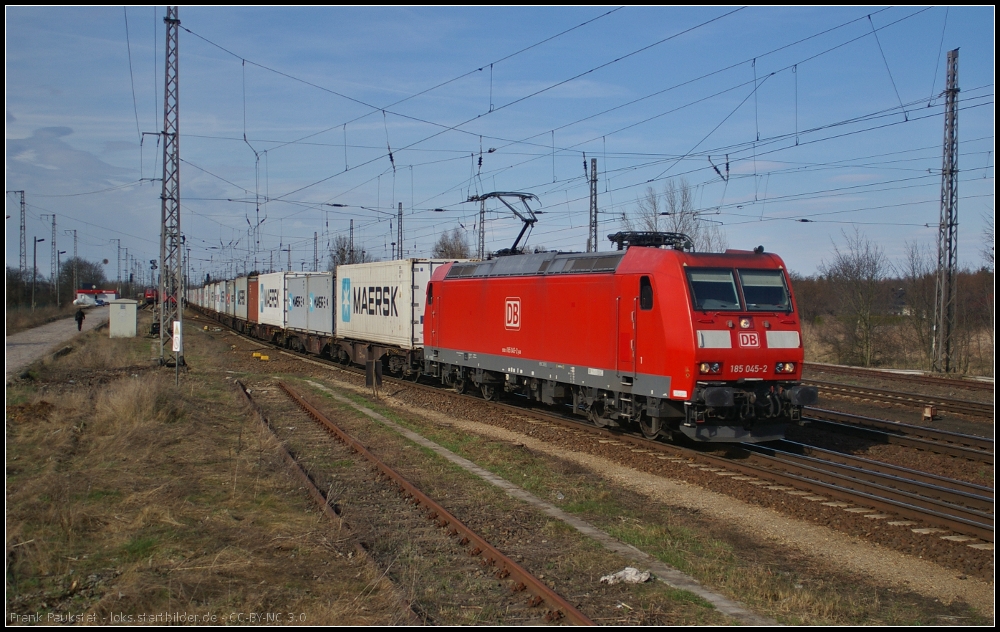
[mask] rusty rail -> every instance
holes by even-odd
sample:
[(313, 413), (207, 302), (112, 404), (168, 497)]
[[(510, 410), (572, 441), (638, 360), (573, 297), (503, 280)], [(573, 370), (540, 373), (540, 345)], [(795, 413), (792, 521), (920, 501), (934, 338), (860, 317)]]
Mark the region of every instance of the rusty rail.
[(901, 405), (921, 408), (930, 405), (936, 407), (939, 411), (993, 418), (995, 411), (994, 405), (990, 403), (983, 403), (974, 401), (894, 391), (826, 382), (812, 379), (804, 379), (802, 383), (817, 386), (822, 394), (887, 402)]
[(947, 388), (960, 388), (974, 390), (994, 391), (994, 381), (983, 381), (933, 375), (905, 373), (894, 371), (804, 362), (803, 368), (815, 372), (856, 376), (871, 379), (871, 378), (932, 385)]
[[(322, 493), (304, 470), (282, 444), (278, 441), (278, 449), (284, 461), (305, 487), (314, 501), (321, 506), (325, 515), (332, 520), (339, 522), (339, 518), (330, 506)], [(245, 400), (253, 409), (258, 419), (268, 431), (273, 433), (261, 409), (250, 396), (244, 384), (237, 379), (236, 383), (238, 390), (243, 396)]]
[(545, 621), (554, 622), (564, 619), (575, 625), (596, 625), (594, 622), (529, 572), (497, 549), (454, 516), (438, 503), (429, 497), (366, 449), (363, 445), (341, 429), (284, 382), (279, 382), (279, 386), (304, 410), (348, 446), (366, 458), (386, 476), (397, 484), (405, 495), (412, 499), (415, 504), (425, 506), (429, 511), (428, 518), (435, 521), (439, 527), (448, 529), (450, 535), (459, 537), (459, 543), (464, 546), (471, 545), (470, 555), (481, 557), (484, 564), (495, 568), (495, 576), (500, 579), (511, 577), (514, 591), (529, 590), (534, 596), (528, 599), (528, 606), (536, 606), (546, 602), (550, 609), (545, 616)]
[(986, 463), (992, 465), (994, 461), (994, 441), (988, 438), (945, 431), (902, 423), (816, 408), (807, 407), (803, 410), (804, 418), (812, 427), (827, 427), (838, 432), (845, 432), (874, 438), (885, 443), (896, 444)]

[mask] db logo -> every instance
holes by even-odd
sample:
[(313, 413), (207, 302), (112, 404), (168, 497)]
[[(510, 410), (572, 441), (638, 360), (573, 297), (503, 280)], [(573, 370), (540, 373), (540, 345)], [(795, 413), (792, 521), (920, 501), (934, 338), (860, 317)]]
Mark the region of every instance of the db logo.
[(505, 298), (505, 328), (509, 330), (519, 330), (521, 322), (521, 306), (519, 298)]
[(756, 348), (760, 347), (759, 334), (755, 332), (739, 332), (739, 345), (742, 347), (749, 347)]

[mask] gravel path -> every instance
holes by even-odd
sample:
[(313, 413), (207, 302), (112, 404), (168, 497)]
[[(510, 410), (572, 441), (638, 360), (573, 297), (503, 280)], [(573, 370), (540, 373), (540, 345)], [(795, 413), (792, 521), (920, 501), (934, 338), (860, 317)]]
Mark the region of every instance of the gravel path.
[[(8, 383), (12, 376), (19, 374), (23, 369), (50, 353), (54, 351), (80, 333), (75, 329), (76, 323), (73, 318), (66, 318), (8, 336), (6, 336), (5, 378)], [(109, 306), (87, 309), (82, 331), (89, 331), (108, 321)]]

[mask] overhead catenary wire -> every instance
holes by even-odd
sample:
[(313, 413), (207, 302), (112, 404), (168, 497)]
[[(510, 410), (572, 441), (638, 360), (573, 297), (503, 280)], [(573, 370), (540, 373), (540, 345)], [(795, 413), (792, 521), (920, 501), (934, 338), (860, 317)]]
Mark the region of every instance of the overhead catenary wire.
[[(549, 85), (529, 94), (497, 107), (493, 111), (471, 117), (456, 125), (446, 125), (407, 115), (381, 108), (341, 93), (247, 59), (182, 26), (185, 31), (237, 58), (290, 79), (336, 95), (374, 110), (381, 110), (401, 117), (441, 128), (441, 130), (402, 148), (406, 149), (423, 143), (449, 131), (455, 131), (476, 136), (477, 134), (459, 128), (481, 117), (506, 108), (548, 91), (554, 88), (626, 59), (721, 19), (729, 16), (746, 7), (741, 7), (724, 14), (707, 20), (609, 61), (584, 71), (564, 80)], [(279, 198), (296, 193), (327, 181), (342, 174), (337, 173), (283, 194)], [(375, 158), (363, 164), (369, 164), (379, 158)]]
[(937, 95), (935, 94), (936, 76), (940, 66), (940, 61), (943, 48), (943, 43), (947, 24), (948, 12), (950, 7), (945, 6), (945, 14), (943, 22), (938, 54), (934, 72), (932, 76), (932, 82), (931, 93), (928, 102), (928, 107), (929, 107)]
[(127, 49), (129, 65), (130, 81), (132, 92), (133, 107), (135, 116), (137, 135), (141, 136), (138, 118), (135, 90), (134, 76), (132, 63), (131, 48), (128, 25), (127, 7), (123, 7), (125, 25)]
[(870, 15), (868, 16), (872, 29), (872, 34), (874, 35), (888, 74), (895, 93), (899, 102), (905, 118), (907, 114), (904, 106), (903, 108), (902, 100), (900, 96), (886, 58), (875, 28)]
[[(415, 212), (418, 213), (424, 212), (428, 212), (428, 211), (420, 209), (421, 205), (419, 201), (414, 200), (414, 195), (412, 181), (412, 172), (414, 164), (416, 164), (421, 161), (414, 161), (407, 165), (411, 170), (411, 213)], [(690, 151), (682, 155), (681, 158), (686, 160), (686, 158), (693, 157), (704, 154), (707, 149), (703, 147), (699, 147), (693, 151)], [(550, 151), (545, 153), (547, 153), (554, 158), (557, 157), (561, 158), (561, 153), (562, 149), (556, 147), (554, 141), (550, 145)], [(484, 169), (477, 169), (476, 177), (479, 179), (484, 176), (489, 177), (494, 174), (489, 173)], [(609, 173), (605, 175), (605, 193), (611, 193), (610, 188), (611, 188), (608, 183), (609, 177), (613, 177), (614, 173)], [(395, 154), (394, 158), (399, 158), (399, 154), (395, 151), (393, 151), (391, 147), (387, 141), (386, 149), (388, 154), (389, 153)], [(502, 162), (498, 163), (492, 161), (492, 158), (489, 162), (489, 168), (493, 168), (497, 166), (502, 166), (507, 163)], [(765, 171), (766, 167), (762, 167), (760, 172), (761, 177), (768, 177), (770, 172)], [(347, 161), (346, 151), (347, 153), (347, 143), (345, 138), (344, 146), (345, 156), (345, 170), (348, 164)], [(905, 106), (901, 101), (900, 106), (896, 111), (898, 113), (900, 109), (905, 111), (909, 106)], [(600, 138), (602, 145), (606, 147), (606, 136), (602, 135)], [(638, 162), (638, 160), (629, 159), (624, 161), (625, 165), (632, 162)], [(267, 195), (263, 198), (268, 201), (272, 200), (271, 195)], [(637, 182), (630, 185), (633, 187), (640, 186), (642, 183)], [(561, 190), (565, 192), (570, 192), (572, 188), (568, 187)], [(759, 124), (755, 119), (755, 124), (757, 127), (757, 133), (755, 136), (759, 133)], [(551, 188), (549, 189), (554, 193), (556, 193), (561, 189)], [(616, 190), (622, 191), (623, 190), (628, 190), (628, 187), (620, 188), (616, 187)], [(620, 180), (614, 183), (619, 184), (631, 178), (626, 178), (624, 180)], [(554, 133), (550, 130), (550, 139), (554, 140)], [(605, 148), (605, 165), (607, 162), (608, 157)], [(795, 127), (795, 132), (799, 132), (797, 121)], [(558, 182), (569, 182), (569, 179), (562, 179)], [(415, 147), (411, 149), (418, 150), (424, 150), (423, 148)], [(559, 171), (564, 173), (564, 171), (561, 167), (562, 162), (559, 166)], [(397, 138), (396, 137), (396, 132), (394, 127), (393, 139)], [(390, 160), (390, 164), (395, 166), (394, 161)], [(324, 191), (324, 195), (329, 195), (330, 192)], [(772, 200), (767, 200), (768, 205), (770, 206)], [(384, 127), (386, 127), (386, 121), (384, 117)], [(781, 151), (782, 148), (777, 148), (776, 151)], [(616, 172), (619, 173), (627, 173), (627, 171)], [(376, 204), (376, 207), (380, 207), (382, 204)], [(407, 244), (409, 247), (409, 238), (407, 238)], [(558, 165), (553, 165), (553, 171), (557, 166)], [(853, 133), (865, 133), (859, 131)], [(797, 68), (792, 72), (796, 72), (798, 70)], [(755, 99), (758, 95), (754, 93)], [(278, 200), (281, 201), (291, 201), (289, 200)], [(345, 137), (346, 135), (346, 125), (345, 127)], [(566, 136), (561, 136), (561, 138), (566, 138)], [(676, 158), (672, 158), (672, 160), (676, 161)], [(685, 162), (684, 165), (686, 167), (688, 166)], [(778, 144), (784, 144), (779, 141)], [(558, 153), (560, 156), (554, 156)], [(421, 196), (424, 197), (423, 191)], [(602, 172), (606, 170), (602, 168)], [(668, 174), (672, 174), (672, 172), (668, 172)], [(796, 98), (797, 96), (797, 88), (796, 91)], [(788, 149), (785, 146), (783, 149)], [(312, 197), (310, 196), (302, 196), (305, 197)], [(797, 107), (796, 109), (796, 116), (797, 114)], [(354, 135), (352, 131), (352, 138)], [(738, 160), (735, 157), (734, 160)], [(349, 178), (352, 180), (355, 178)], [(333, 199), (328, 197), (327, 199)], [(453, 151), (458, 151), (457, 149)], [(230, 182), (229, 184), (234, 184)], [(439, 206), (444, 206), (443, 204)], [(405, 160), (402, 162), (406, 162)], [(424, 174), (420, 174), (423, 176)], [(794, 141), (794, 135), (793, 138)], [(427, 149), (429, 151), (431, 150)]]

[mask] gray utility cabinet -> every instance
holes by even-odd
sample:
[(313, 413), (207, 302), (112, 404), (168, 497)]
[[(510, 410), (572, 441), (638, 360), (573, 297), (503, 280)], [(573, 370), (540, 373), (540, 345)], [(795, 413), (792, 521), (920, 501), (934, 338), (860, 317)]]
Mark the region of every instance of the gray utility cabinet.
[(127, 299), (117, 299), (109, 302), (110, 311), (109, 318), (109, 330), (111, 338), (122, 337), (135, 337), (137, 334), (137, 309), (138, 301)]

